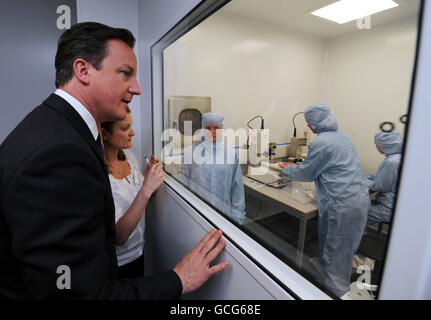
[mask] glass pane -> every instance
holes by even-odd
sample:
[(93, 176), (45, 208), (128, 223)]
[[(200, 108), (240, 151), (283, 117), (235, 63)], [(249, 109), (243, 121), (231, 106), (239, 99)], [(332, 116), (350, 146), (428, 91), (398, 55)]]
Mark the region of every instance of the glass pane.
[[(350, 16), (349, 22), (337, 23), (312, 13), (328, 4), (327, 0), (267, 0), (234, 0), (164, 49), (163, 54), (164, 125), (163, 159), (166, 171), (215, 209), (287, 264), (333, 297), (348, 299), (374, 299), (379, 286), (395, 200), (414, 63), (420, 1), (338, 1), (349, 6), (360, 4), (389, 4), (389, 8), (360, 17)], [(353, 13), (362, 12), (367, 8), (354, 7)], [(329, 19), (343, 19), (338, 16)]]

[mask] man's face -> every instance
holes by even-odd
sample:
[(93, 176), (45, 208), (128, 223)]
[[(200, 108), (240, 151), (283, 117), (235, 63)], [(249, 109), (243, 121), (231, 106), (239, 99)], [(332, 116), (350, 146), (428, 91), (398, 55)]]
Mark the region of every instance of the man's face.
[(222, 133), (222, 127), (218, 124), (210, 124), (205, 127), (205, 136), (208, 141), (212, 141), (213, 142), (218, 140)]
[(134, 95), (141, 95), (141, 90), (136, 78), (137, 66), (137, 61), (133, 51), (125, 42), (118, 40), (108, 40), (107, 45), (107, 55), (102, 62), (100, 69), (91, 68), (89, 92), (88, 96), (89, 102), (93, 107), (98, 116), (99, 122), (108, 121), (118, 121), (126, 118), (128, 105), (131, 101)]

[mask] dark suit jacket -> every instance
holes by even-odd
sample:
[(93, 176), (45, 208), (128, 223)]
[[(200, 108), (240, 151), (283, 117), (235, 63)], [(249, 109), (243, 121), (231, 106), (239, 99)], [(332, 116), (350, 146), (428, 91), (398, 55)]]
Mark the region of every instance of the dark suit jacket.
[[(32, 111), (12, 132), (0, 146), (0, 298), (27, 298), (140, 299), (174, 299), (179, 297), (182, 290), (181, 281), (174, 271), (169, 271), (150, 277), (126, 280), (117, 280), (117, 262), (115, 250), (115, 231), (114, 208), (109, 180), (101, 154), (87, 125), (75, 110), (62, 97), (52, 94), (43, 104)], [(63, 272), (57, 273), (57, 268), (63, 265), (70, 267), (71, 288), (59, 290), (56, 282), (68, 274)]]

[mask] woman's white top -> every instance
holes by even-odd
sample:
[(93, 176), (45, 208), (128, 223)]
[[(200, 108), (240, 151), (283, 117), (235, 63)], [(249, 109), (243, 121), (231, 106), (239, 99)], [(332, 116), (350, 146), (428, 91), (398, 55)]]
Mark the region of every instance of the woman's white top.
[[(115, 223), (119, 220), (129, 208), (133, 202), (144, 181), (144, 177), (141, 172), (136, 156), (131, 150), (125, 148), (124, 152), (130, 167), (130, 174), (125, 179), (117, 179), (110, 174), (109, 176), (115, 207)], [(140, 220), (135, 229), (131, 234), (128, 240), (122, 245), (116, 245), (116, 251), (119, 266), (132, 262), (141, 256), (143, 252), (145, 224), (145, 210)]]

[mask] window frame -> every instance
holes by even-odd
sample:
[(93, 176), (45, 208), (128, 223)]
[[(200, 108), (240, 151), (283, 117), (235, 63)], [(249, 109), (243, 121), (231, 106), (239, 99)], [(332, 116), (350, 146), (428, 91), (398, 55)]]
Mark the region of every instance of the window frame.
[[(429, 1), (422, 0), (418, 16), (418, 27), (415, 57), (407, 112), (408, 120), (406, 124), (401, 164), (396, 196), (393, 212), (393, 218), (389, 235), (387, 248), (382, 268), (382, 277), (377, 297), (379, 299), (431, 299), (431, 235), (429, 231), (431, 223), (431, 204), (428, 191), (431, 190), (431, 163), (423, 160), (431, 155), (430, 151), (424, 149), (422, 144), (428, 142), (426, 138), (429, 133), (429, 120), (431, 116), (431, 109), (427, 102), (431, 101), (431, 92), (429, 88), (431, 81), (431, 23), (431, 5)], [(416, 160), (420, 158), (420, 163)]]
[[(230, 221), (168, 174), (165, 174), (165, 182), (171, 189), (175, 193), (194, 209), (202, 217), (213, 226), (223, 230), (225, 236), (242, 252), (255, 262), (257, 266), (274, 280), (285, 290), (287, 294), (298, 299), (313, 299), (324, 300), (338, 298), (331, 294), (326, 293), (317, 285), (311, 282), (298, 272), (261, 245)], [(163, 130), (164, 120), (163, 50), (178, 39), (231, 1), (232, 0), (202, 0), (198, 5), (151, 47), (151, 80), (152, 84), (151, 101), (151, 108), (153, 133), (152, 148), (155, 154), (161, 154), (162, 146), (160, 137)], [(403, 160), (401, 165), (394, 210), (394, 218), (396, 215), (397, 205), (402, 185), (402, 175), (406, 170), (405, 160), (411, 116), (416, 92), (415, 83), (417, 72), (423, 33), (422, 30), (425, 18), (425, 1), (421, 1), (420, 10), (418, 14), (418, 32), (410, 95), (407, 114), (409, 115), (404, 138)], [(390, 298), (392, 275), (385, 277), (386, 273), (388, 259), (397, 254), (396, 249), (392, 245), (394, 231), (392, 227), (388, 239), (388, 246), (382, 269), (382, 276), (375, 300)], [(431, 19), (431, 4), (429, 4), (427, 16)], [(431, 278), (431, 271), (428, 277)]]

